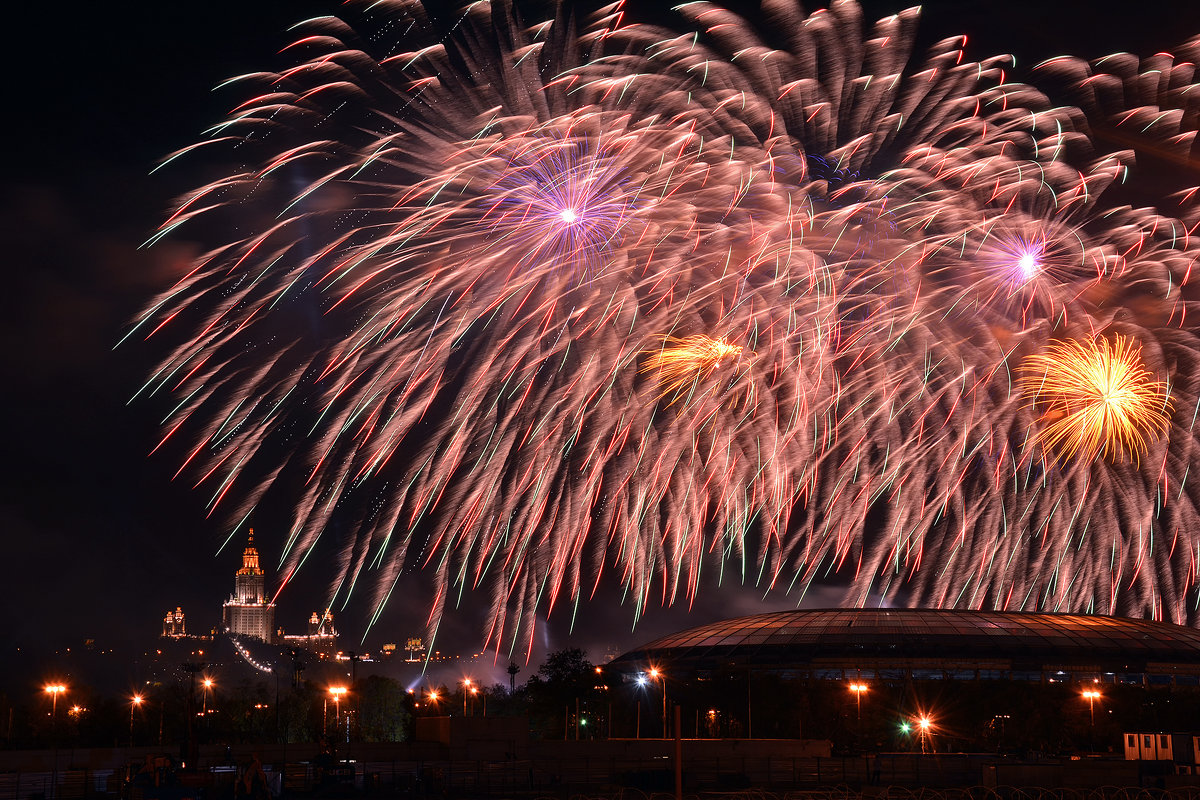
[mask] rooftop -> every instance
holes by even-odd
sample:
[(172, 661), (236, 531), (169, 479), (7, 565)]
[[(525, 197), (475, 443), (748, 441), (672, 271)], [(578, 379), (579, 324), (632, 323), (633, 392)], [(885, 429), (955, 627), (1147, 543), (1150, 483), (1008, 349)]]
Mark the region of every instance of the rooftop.
[(1076, 614), (918, 609), (834, 609), (774, 612), (724, 620), (659, 638), (619, 657), (613, 665), (630, 667), (649, 661), (668, 661), (674, 668), (713, 669), (736, 664), (768, 668), (839, 663), (876, 664), (940, 661), (951, 667), (985, 663), (999, 669), (1028, 670), (1067, 667), (1112, 671), (1146, 671), (1147, 666), (1169, 666), (1171, 672), (1200, 673), (1200, 630), (1158, 621)]

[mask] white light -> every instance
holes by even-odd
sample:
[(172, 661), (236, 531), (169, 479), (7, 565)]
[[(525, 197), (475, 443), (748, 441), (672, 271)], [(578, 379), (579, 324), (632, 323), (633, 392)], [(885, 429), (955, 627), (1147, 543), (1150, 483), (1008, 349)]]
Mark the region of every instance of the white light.
[(1036, 273), (1039, 265), (1035, 256), (1031, 253), (1024, 253), (1019, 258), (1017, 264), (1022, 276), (1026, 279), (1033, 277)]
[(576, 222), (578, 218), (577, 212), (574, 209), (568, 208), (561, 211), (559, 215), (563, 223), (572, 224)]

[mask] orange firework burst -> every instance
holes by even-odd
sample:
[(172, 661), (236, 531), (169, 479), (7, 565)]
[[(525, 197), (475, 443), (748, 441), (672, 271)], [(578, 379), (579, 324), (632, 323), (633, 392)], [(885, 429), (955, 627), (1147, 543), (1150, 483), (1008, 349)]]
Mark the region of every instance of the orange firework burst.
[(1079, 452), (1084, 458), (1116, 456), (1126, 451), (1136, 460), (1145, 449), (1149, 438), (1159, 436), (1167, 429), (1172, 405), (1167, 384), (1153, 380), (1153, 376), (1142, 364), (1139, 347), (1130, 339), (1117, 335), (1114, 340), (1052, 342), (1045, 352), (1027, 357), (1021, 368), (1021, 387), (1044, 408), (1043, 419), (1046, 423), (1038, 438), (1067, 457)]
[(657, 372), (662, 390), (661, 396), (673, 395), (677, 401), (691, 386), (707, 377), (723, 362), (735, 362), (743, 356), (744, 350), (742, 346), (730, 342), (724, 337), (716, 338), (701, 334), (681, 338), (665, 337), (662, 347), (646, 351), (647, 357), (640, 372)]

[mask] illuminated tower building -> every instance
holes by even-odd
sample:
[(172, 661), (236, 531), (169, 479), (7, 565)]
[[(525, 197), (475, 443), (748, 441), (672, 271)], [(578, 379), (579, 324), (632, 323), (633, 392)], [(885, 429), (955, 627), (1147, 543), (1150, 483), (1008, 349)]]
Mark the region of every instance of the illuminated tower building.
[(242, 567), (236, 572), (234, 592), (223, 605), (223, 625), (226, 632), (231, 634), (254, 637), (269, 642), (273, 641), (275, 607), (266, 595), (264, 573), (259, 564), (259, 554), (254, 545), (254, 531), (250, 529), (248, 545), (243, 552)]
[(331, 637), (336, 638), (338, 634), (334, 626), (332, 612), (327, 608), (323, 615), (319, 615), (315, 612), (311, 615), (308, 625), (308, 635), (311, 637)]
[(317, 654), (323, 659), (335, 657), (338, 653), (337, 646), (338, 634), (334, 626), (332, 611), (328, 609), (322, 614), (314, 613), (310, 616), (306, 635), (283, 635), (279, 643), (289, 647), (301, 648)]
[(173, 611), (168, 611), (164, 617), (162, 637), (177, 638), (186, 636), (185, 615), (180, 606)]

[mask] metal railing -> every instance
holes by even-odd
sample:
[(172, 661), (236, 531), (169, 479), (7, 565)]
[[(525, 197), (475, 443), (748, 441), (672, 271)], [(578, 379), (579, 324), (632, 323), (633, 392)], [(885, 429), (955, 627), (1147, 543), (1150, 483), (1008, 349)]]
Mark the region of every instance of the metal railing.
[[(995, 784), (995, 779), (1030, 778), (1004, 771), (1030, 768), (1031, 764), (1004, 764), (986, 756), (963, 754), (936, 755), (886, 754), (876, 757), (821, 758), (738, 756), (684, 761), (684, 796), (704, 800), (855, 800), (872, 797), (893, 800), (1200, 800), (1200, 776), (1143, 776), (1133, 769), (1107, 773), (1104, 779), (1132, 783), (1133, 787), (1071, 788), (1019, 787)], [(666, 800), (673, 797), (673, 763), (665, 758), (575, 756), (493, 760), (474, 759), (338, 762), (321, 766), (314, 762), (266, 765), (270, 794), (284, 799), (365, 794), (386, 797), (524, 798), (552, 797), (558, 800)], [(156, 784), (127, 779), (124, 769), (76, 769), (0, 773), (0, 800), (234, 800), (237, 775), (233, 767), (216, 767), (205, 771), (181, 772)], [(1031, 765), (1049, 770), (1032, 776), (1057, 781), (1056, 762)], [(1118, 769), (1132, 762), (1098, 762), (1094, 768)], [(1165, 781), (1168, 788), (1137, 788), (1144, 778), (1148, 786)]]

